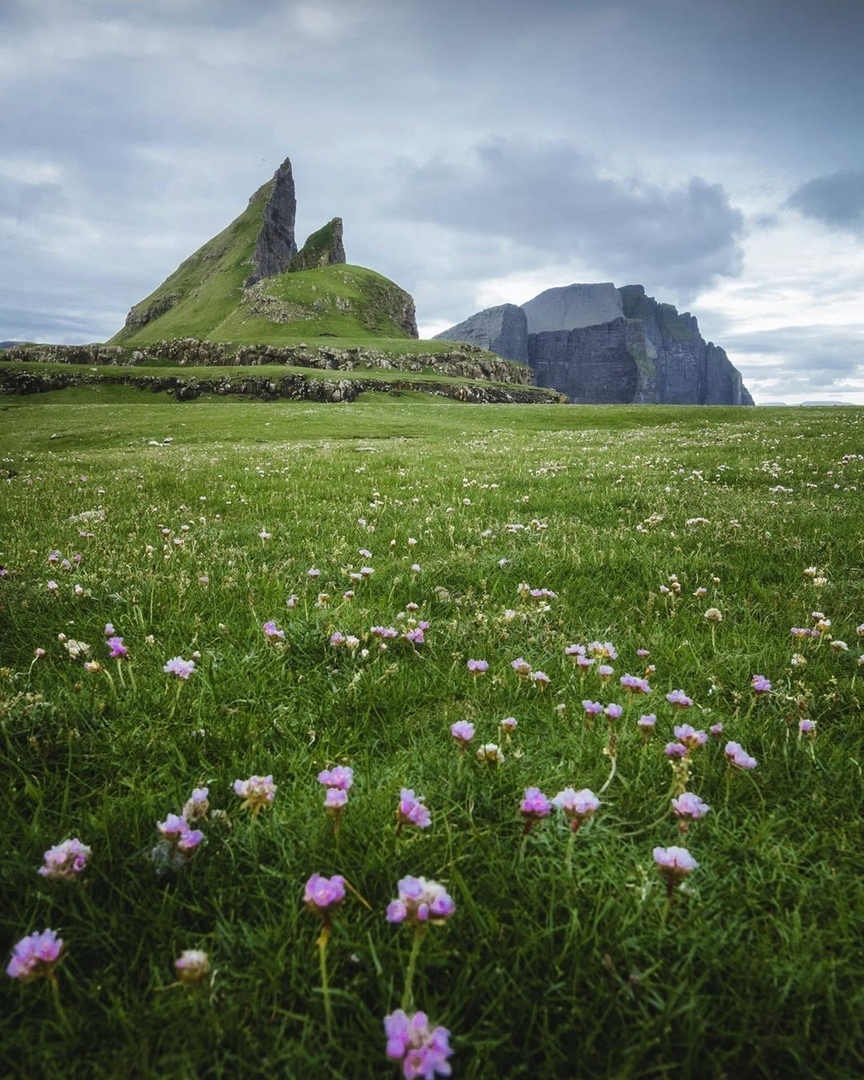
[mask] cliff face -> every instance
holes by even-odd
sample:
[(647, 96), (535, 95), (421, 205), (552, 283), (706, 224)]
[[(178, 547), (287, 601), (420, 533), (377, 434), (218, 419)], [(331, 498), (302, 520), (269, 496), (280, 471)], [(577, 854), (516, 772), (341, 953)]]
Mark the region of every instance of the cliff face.
[[(610, 403), (710, 404), (753, 405), (739, 373), (723, 349), (702, 339), (695, 317), (648, 297), (641, 285), (616, 288), (610, 283), (577, 285), (548, 290), (522, 306), (527, 332), (520, 336), (513, 304), (486, 310), (438, 335), (440, 339), (471, 342), (507, 358), (529, 363), (539, 384), (565, 392), (572, 402), (589, 404)], [(513, 332), (503, 333), (504, 322)]]
[(296, 201), (294, 181), (290, 160), (286, 159), (275, 173), (271, 183), (272, 187), (263, 210), (261, 226), (252, 257), (252, 272), (244, 283), (247, 287), (264, 278), (275, 276), (287, 270), (297, 251), (295, 235)]

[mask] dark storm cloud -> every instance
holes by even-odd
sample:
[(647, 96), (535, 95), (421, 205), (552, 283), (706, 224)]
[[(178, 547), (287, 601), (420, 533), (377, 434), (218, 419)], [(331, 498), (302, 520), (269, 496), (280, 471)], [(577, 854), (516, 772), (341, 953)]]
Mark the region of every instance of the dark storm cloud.
[(817, 177), (806, 182), (797, 188), (788, 199), (786, 205), (806, 216), (833, 227), (847, 230), (864, 236), (864, 172), (838, 171), (829, 175)]
[(698, 177), (666, 188), (635, 178), (625, 180), (604, 176), (595, 161), (568, 143), (533, 142), (496, 139), (479, 144), (469, 161), (459, 165), (439, 160), (406, 168), (396, 209), (406, 216), (456, 230), (507, 239), (551, 261), (565, 257), (578, 257), (598, 267), (611, 279), (637, 279), (673, 288), (681, 294), (692, 295), (720, 276), (740, 274), (742, 256), (739, 242), (744, 226), (743, 214), (732, 206), (723, 188)]

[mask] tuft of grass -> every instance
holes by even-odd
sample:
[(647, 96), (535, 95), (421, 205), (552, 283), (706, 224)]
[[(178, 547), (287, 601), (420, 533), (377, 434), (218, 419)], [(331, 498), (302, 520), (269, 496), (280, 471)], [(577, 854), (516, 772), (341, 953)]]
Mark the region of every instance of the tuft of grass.
[[(385, 1057), (382, 1018), (401, 1003), (412, 933), (383, 917), (401, 876), (418, 874), (444, 882), (458, 909), (423, 939), (413, 987), (416, 1006), (453, 1032), (455, 1077), (850, 1077), (862, 1072), (862, 748), (858, 627), (864, 623), (862, 410), (468, 406), (413, 395), (330, 407), (303, 403), (135, 402), (107, 386), (104, 397), (4, 399), (0, 453), (0, 720), (3, 946), (50, 926), (66, 943), (55, 982), (6, 983), (0, 1026), (0, 1072), (15, 1077), (180, 1077), (318, 1072), (335, 1078), (398, 1075)], [(151, 856), (161, 822), (203, 784), (218, 815), (200, 823), (206, 839), (182, 870), (160, 876)], [(344, 875), (353, 889), (335, 918), (327, 952), (335, 1032), (328, 1041), (315, 944), (321, 920), (302, 909), (303, 884), (312, 873)], [(669, 807), (675, 776), (662, 749), (679, 722), (725, 730), (693, 753), (687, 783), (712, 809), (681, 835)], [(571, 840), (566, 822), (552, 815), (523, 838), (518, 802), (529, 785), (553, 795), (568, 786), (601, 792), (601, 809)], [(50, 882), (37, 874), (44, 850), (74, 835), (94, 850), (83, 881)], [(316, 774), (336, 764), (351, 764), (356, 778), (336, 837)], [(651, 849), (686, 845), (700, 866), (667, 898)], [(506, 759), (498, 768), (461, 756), (448, 727), (461, 718), (476, 724), (475, 743), (500, 742)], [(277, 798), (255, 820), (239, 808), (234, 779), (273, 774)], [(580, 675), (565, 647), (612, 641), (614, 676)], [(397, 835), (395, 812), (402, 786), (426, 797), (433, 825)], [(173, 960), (190, 947), (210, 954), (212, 977), (194, 989), (174, 985)], [(424, 645), (397, 638), (381, 649), (372, 626), (406, 627), (428, 620)], [(627, 705), (617, 725), (585, 722), (582, 699)], [(651, 666), (651, 694), (628, 701), (618, 679)], [(739, 741), (759, 762), (752, 772), (728, 770), (725, 740)], [(551, 679), (545, 692), (516, 677), (510, 662), (520, 656)], [(102, 669), (88, 672), (57, 637), (86, 642)], [(196, 658), (189, 681), (168, 678), (162, 666), (174, 655)], [(112, 662), (104, 638), (110, 621), (130, 652)], [(816, 610), (831, 621), (816, 638), (793, 639), (789, 628), (817, 626)], [(635, 723), (643, 711), (657, 714), (657, 732), (646, 740)], [(665, 694), (682, 687), (695, 701), (676, 713)], [(360, 638), (355, 650), (330, 646), (334, 630)], [(770, 678), (772, 692), (753, 696), (752, 674)], [(519, 721), (508, 743), (497, 725), (508, 715)], [(467, 659), (487, 659), (489, 672), (472, 678)], [(803, 716), (816, 721), (816, 738), (798, 737)], [(278, 643), (261, 632), (268, 619), (285, 631)], [(706, 608), (723, 612), (713, 637)], [(525, 585), (557, 594), (532, 599)]]

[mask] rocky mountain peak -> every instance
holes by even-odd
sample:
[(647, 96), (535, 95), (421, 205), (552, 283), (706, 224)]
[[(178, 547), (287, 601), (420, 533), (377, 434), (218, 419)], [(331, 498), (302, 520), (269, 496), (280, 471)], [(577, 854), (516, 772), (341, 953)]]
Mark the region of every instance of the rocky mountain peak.
[(252, 202), (272, 185), (262, 216), (262, 222), (252, 257), (252, 271), (245, 283), (247, 287), (264, 278), (271, 277), (286, 271), (297, 252), (295, 233), (296, 205), (295, 187), (290, 159), (286, 158), (276, 171), (271, 182), (253, 196)]

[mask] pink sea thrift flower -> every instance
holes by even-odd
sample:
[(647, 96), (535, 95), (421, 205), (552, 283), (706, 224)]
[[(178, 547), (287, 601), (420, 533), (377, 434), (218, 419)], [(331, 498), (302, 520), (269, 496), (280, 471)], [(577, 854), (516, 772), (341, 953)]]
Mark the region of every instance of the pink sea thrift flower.
[(109, 622), (105, 624), (104, 633), (107, 638), (114, 636), (116, 632), (115, 628), (112, 623)]
[(320, 772), (317, 778), (319, 783), (330, 789), (335, 789), (346, 792), (350, 789), (353, 784), (353, 779), (354, 773), (352, 768), (347, 766), (335, 766), (334, 768)]
[(404, 637), (405, 640), (414, 645), (425, 644), (425, 630), (418, 626), (410, 629), (405, 632)]
[(600, 806), (600, 799), (589, 789), (583, 789), (577, 792), (572, 788), (567, 788), (557, 794), (551, 801), (553, 805), (562, 811), (569, 821), (573, 832), (578, 831), (582, 824), (592, 816)]
[(157, 824), (157, 828), (168, 845), (176, 851), (187, 857), (191, 856), (204, 838), (203, 833), (199, 830), (193, 830), (185, 818), (175, 814), (168, 814), (165, 821)]
[(389, 923), (400, 923), (405, 922), (412, 926), (429, 922), (439, 924), (455, 912), (455, 904), (444, 887), (437, 882), (420, 877), (407, 876), (398, 882), (398, 899), (393, 901), (388, 905), (386, 918)]
[(726, 758), (730, 765), (746, 771), (756, 768), (758, 763), (756, 759), (744, 751), (738, 742), (729, 742), (726, 744), (725, 753)]
[(410, 1017), (400, 1008), (384, 1018), (384, 1025), (387, 1042), (386, 1054), (390, 1059), (401, 1063), (404, 1080), (419, 1078), (423, 1080), (434, 1080), (435, 1075), (450, 1076), (452, 1071), (447, 1059), (453, 1054), (449, 1044), (450, 1032), (441, 1025), (430, 1031), (426, 1014), (419, 1011)]
[(759, 694), (770, 692), (772, 689), (772, 683), (765, 677), (755, 673), (751, 678), (751, 684), (754, 693)]
[(264, 634), (270, 642), (275, 642), (284, 640), (285, 636), (285, 631), (279, 628), (274, 620), (269, 620), (263, 623), (262, 629)]
[(676, 738), (690, 751), (706, 743), (708, 736), (704, 731), (698, 731), (688, 724), (676, 725), (673, 730)]
[(706, 815), (711, 808), (692, 792), (685, 792), (670, 801), (675, 814), (680, 820), (680, 827), (683, 832), (690, 821), (695, 821)]
[(47, 878), (54, 879), (73, 880), (85, 870), (87, 866), (92, 853), (90, 847), (86, 846), (77, 838), (71, 838), (51, 848), (44, 853), (44, 865), (38, 869), (39, 874)]
[(545, 672), (539, 670), (532, 672), (531, 679), (535, 687), (542, 691), (546, 689), (551, 684), (551, 680)]
[(719, 722), (709, 727), (709, 733), (713, 736), (718, 738), (722, 736), (724, 729), (724, 725)]
[(106, 644), (110, 651), (111, 658), (121, 659), (127, 655), (128, 651), (123, 642), (123, 638), (119, 636), (111, 636), (106, 640)]
[(816, 723), (809, 719), (800, 719), (798, 726), (800, 735), (805, 735), (811, 737), (815, 736), (816, 732)]
[(347, 791), (336, 788), (328, 788), (325, 795), (324, 806), (327, 811), (331, 811), (337, 814), (347, 805), (348, 797)]
[(187, 822), (191, 823), (205, 818), (209, 810), (209, 789), (206, 787), (194, 788), (190, 796), (184, 805), (182, 815)]
[(524, 658), (520, 657), (511, 662), (511, 666), (515, 673), (521, 678), (525, 678), (531, 675), (532, 669), (530, 665)]
[(207, 953), (201, 950), (184, 950), (179, 958), (175, 961), (174, 966), (178, 979), (185, 985), (194, 985), (205, 979), (210, 974), (210, 962)]
[(469, 659), (467, 662), (467, 670), (474, 676), (485, 674), (488, 669), (489, 665), (486, 660), (474, 659)]
[(594, 702), (586, 699), (582, 701), (583, 710), (588, 718), (601, 714), (603, 711), (603, 705), (599, 702)]
[(535, 787), (530, 787), (524, 790), (523, 798), (520, 804), (520, 812), (525, 820), (524, 835), (528, 833), (534, 824), (550, 814), (552, 807), (552, 803), (540, 789)]
[(274, 784), (272, 775), (264, 777), (254, 775), (245, 780), (236, 779), (232, 787), (236, 794), (244, 799), (241, 808), (249, 809), (253, 816), (257, 816), (261, 809), (271, 805), (274, 801), (277, 788)]
[(375, 626), (371, 628), (370, 632), (381, 641), (396, 639), (399, 635), (398, 631), (393, 627)]
[(669, 743), (664, 747), (664, 754), (670, 758), (683, 758), (688, 756), (688, 748), (681, 743), (677, 742)]
[(576, 656), (576, 663), (582, 675), (584, 675), (596, 662), (594, 658), (582, 655)]
[(603, 711), (606, 716), (609, 720), (616, 720), (620, 718), (624, 710), (621, 705), (615, 703), (611, 703), (606, 705)]
[(602, 659), (609, 659), (613, 660), (617, 659), (618, 655), (614, 645), (610, 642), (603, 642), (596, 641), (589, 643), (586, 647), (586, 652), (590, 655)]
[(598, 674), (602, 681), (607, 681), (614, 673), (614, 668), (606, 664), (601, 664), (596, 669)]
[(316, 873), (309, 878), (304, 889), (303, 901), (310, 912), (317, 913), (326, 918), (345, 900), (345, 888), (344, 877), (340, 875), (335, 875), (328, 879)]
[(57, 937), (57, 933), (49, 928), (41, 932), (35, 932), (20, 940), (13, 948), (12, 957), (6, 969), (6, 974), (23, 982), (28, 982), (42, 977), (53, 978), (53, 970), (60, 956), (64, 941)]
[(195, 668), (195, 663), (193, 659), (186, 660), (179, 656), (169, 660), (162, 668), (165, 673), (173, 674), (180, 679), (187, 680)]
[(401, 789), (399, 805), (397, 811), (397, 834), (404, 825), (412, 825), (418, 828), (427, 828), (431, 823), (431, 813), (424, 804), (424, 798), (416, 796), (412, 789)]
[(629, 692), (633, 694), (647, 694), (652, 691), (647, 679), (628, 674), (624, 674), (620, 679), (621, 686)]
[(463, 720), (455, 722), (451, 725), (450, 730), (452, 736), (460, 746), (460, 750), (464, 751), (468, 743), (474, 738), (475, 729), (472, 723)]
[(685, 848), (674, 846), (668, 848), (658, 847), (653, 848), (653, 857), (656, 865), (667, 886), (667, 894), (671, 897), (674, 887), (700, 865)]
[(654, 731), (656, 723), (656, 714), (643, 714), (636, 723), (646, 737)]
[(692, 699), (685, 694), (682, 689), (676, 689), (666, 695), (667, 701), (675, 707), (680, 708), (687, 708), (693, 705)]

